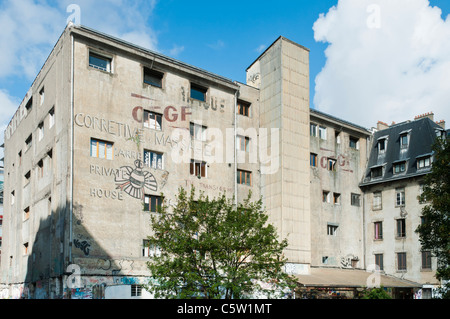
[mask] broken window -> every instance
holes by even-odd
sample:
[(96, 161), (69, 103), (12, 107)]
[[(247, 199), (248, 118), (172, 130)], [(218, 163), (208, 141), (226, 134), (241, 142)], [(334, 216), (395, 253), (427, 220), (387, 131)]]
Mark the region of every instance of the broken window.
[(144, 77), (143, 82), (150, 85), (155, 87), (162, 88), (162, 82), (164, 75), (164, 74), (155, 70), (144, 67)]
[(197, 85), (191, 83), (190, 97), (193, 99), (195, 99), (204, 102), (206, 101), (206, 98), (207, 88)]

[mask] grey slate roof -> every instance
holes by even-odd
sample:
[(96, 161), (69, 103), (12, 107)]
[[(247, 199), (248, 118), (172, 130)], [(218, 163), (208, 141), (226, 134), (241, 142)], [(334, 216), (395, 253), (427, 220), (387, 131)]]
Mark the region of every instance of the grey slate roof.
[[(432, 146), (437, 136), (436, 130), (443, 131), (441, 127), (428, 118), (423, 118), (418, 120), (405, 122), (390, 126), (389, 128), (375, 132), (372, 143), (366, 173), (360, 186), (365, 186), (413, 177), (427, 174), (431, 168), (427, 168), (417, 169), (417, 160), (418, 158), (432, 155)], [(393, 165), (402, 161), (406, 161), (406, 172), (399, 174), (393, 174)], [(409, 132), (409, 142), (407, 149), (401, 149), (400, 142), (400, 134)], [(377, 178), (371, 179), (371, 168), (380, 167), (384, 167), (382, 176)], [(378, 154), (378, 140), (387, 138), (387, 146), (384, 154)]]

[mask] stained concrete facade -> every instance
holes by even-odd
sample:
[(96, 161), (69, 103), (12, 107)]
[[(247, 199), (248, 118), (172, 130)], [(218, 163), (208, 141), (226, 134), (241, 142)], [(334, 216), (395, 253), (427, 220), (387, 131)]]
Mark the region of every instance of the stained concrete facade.
[[(223, 193), (241, 202), (252, 190), (252, 200), (262, 197), (270, 218), (282, 238), (288, 238), (286, 272), (299, 275), (309, 275), (312, 267), (366, 268), (364, 204), (355, 205), (352, 193), (363, 198), (359, 185), (367, 165), (370, 132), (356, 125), (310, 109), (309, 102), (309, 50), (281, 36), (247, 68), (247, 84), (237, 82), (84, 27), (69, 25), (63, 33), (5, 132), (5, 196), (4, 233), (1, 272), (1, 297), (52, 298), (152, 297), (135, 289), (148, 280), (147, 260), (154, 252), (144, 248), (144, 241), (150, 233), (150, 213), (162, 192), (167, 205), (172, 206), (179, 187), (195, 189), (213, 197)], [(311, 124), (326, 127), (326, 138), (311, 135)], [(331, 193), (331, 202), (323, 201), (324, 190)], [(328, 158), (336, 161), (335, 168), (328, 170)], [(317, 165), (311, 165), (311, 154), (317, 154)], [(328, 226), (337, 227), (337, 233), (328, 234)], [(333, 194), (339, 194), (338, 203), (333, 201)]]

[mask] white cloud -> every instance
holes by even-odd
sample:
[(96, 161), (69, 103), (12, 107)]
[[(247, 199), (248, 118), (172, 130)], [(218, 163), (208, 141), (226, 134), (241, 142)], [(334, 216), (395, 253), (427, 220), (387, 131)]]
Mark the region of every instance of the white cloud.
[(261, 53), (265, 50), (267, 46), (263, 44), (259, 45), (255, 50), (256, 52)]
[(174, 45), (172, 49), (169, 50), (169, 56), (172, 57), (176, 57), (183, 52), (185, 48), (183, 47), (185, 46), (182, 46)]
[(450, 99), (450, 81), (447, 80), (450, 69), (450, 19), (442, 20), (440, 8), (430, 6), (428, 0), (339, 0), (338, 5), (330, 9), (326, 15), (321, 15), (313, 27), (316, 41), (322, 41), (329, 44), (325, 52), (327, 60), (325, 66), (315, 79), (316, 85), (315, 89), (314, 104), (317, 109), (367, 127), (375, 126), (378, 120), (389, 123), (411, 120), (417, 115), (432, 111), (435, 115), (435, 120), (445, 119), (450, 122), (450, 109), (447, 104)]
[[(6, 90), (0, 89), (0, 118), (5, 120), (0, 122), (0, 146), (4, 141), (4, 133), (10, 120), (15, 113), (21, 101), (16, 98), (11, 96)], [(0, 148), (0, 158), (4, 157), (3, 156), (3, 148)]]

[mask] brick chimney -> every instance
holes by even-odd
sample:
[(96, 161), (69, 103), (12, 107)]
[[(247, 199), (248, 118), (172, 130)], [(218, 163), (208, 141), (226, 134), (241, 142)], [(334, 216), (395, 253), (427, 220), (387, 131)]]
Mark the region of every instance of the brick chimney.
[(445, 121), (443, 120), (439, 121), (437, 121), (436, 124), (437, 124), (445, 130)]
[(389, 128), (389, 125), (388, 124), (381, 121), (378, 121), (377, 126), (377, 130), (383, 130)]
[(417, 120), (427, 117), (433, 121), (434, 121), (434, 114), (433, 112), (429, 112), (424, 114), (423, 114), (416, 116), (415, 116), (414, 120)]

